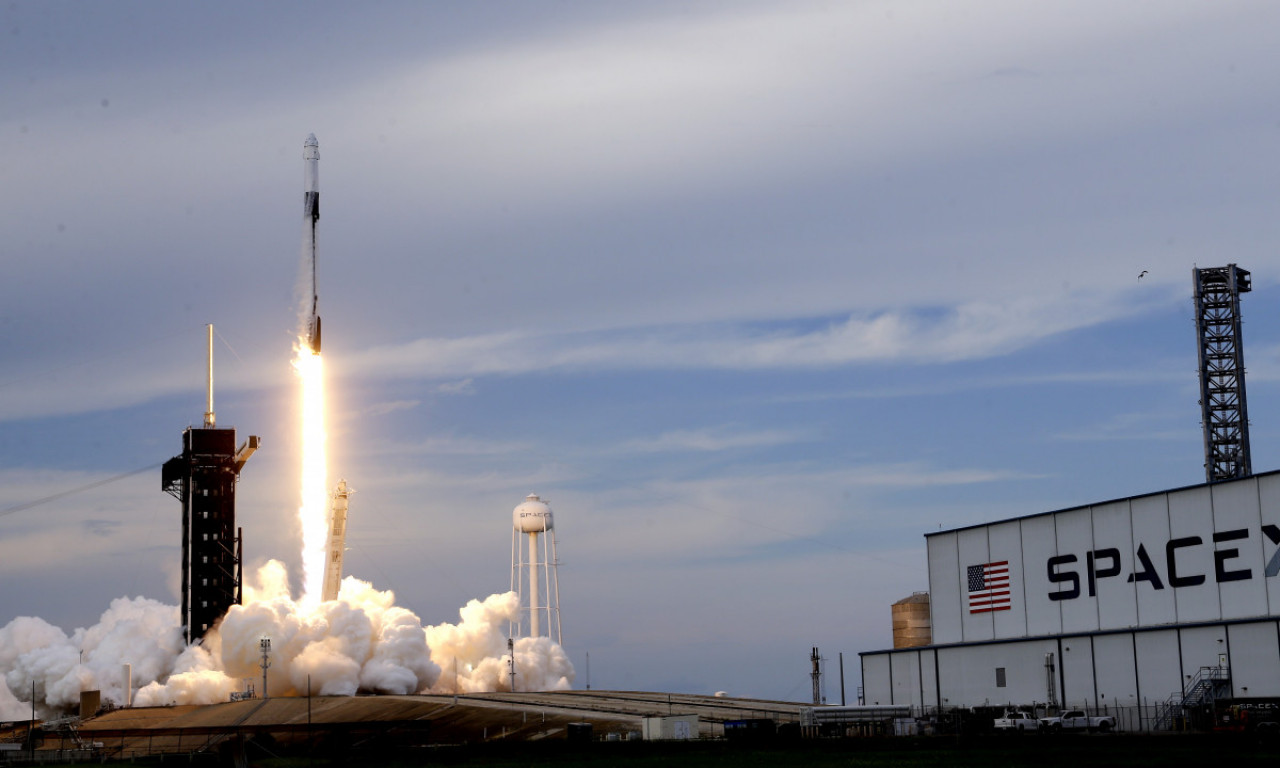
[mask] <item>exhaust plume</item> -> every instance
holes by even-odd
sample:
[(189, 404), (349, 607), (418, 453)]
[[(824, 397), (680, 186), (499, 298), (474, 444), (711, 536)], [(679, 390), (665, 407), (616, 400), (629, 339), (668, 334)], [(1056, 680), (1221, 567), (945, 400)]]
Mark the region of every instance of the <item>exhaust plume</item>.
[[(0, 629), (0, 720), (29, 718), (32, 680), (36, 683), (37, 711), (42, 717), (75, 709), (81, 690), (101, 689), (103, 700), (121, 707), (127, 700), (123, 664), (133, 664), (134, 706), (218, 703), (245, 688), (246, 681), (261, 686), (259, 639), (272, 640), (268, 696), (306, 696), (309, 677), (312, 695), (446, 693), (509, 690), (505, 627), (519, 608), (515, 593), (496, 594), (460, 608), (458, 622), (424, 627), (416, 614), (395, 604), (394, 594), (351, 576), (343, 580), (337, 601), (297, 602), (289, 594), (287, 569), (277, 561), (269, 561), (246, 586), (244, 605), (232, 606), (223, 621), (206, 635), (203, 645), (183, 646), (178, 608), (143, 597), (115, 599), (95, 626), (68, 634), (40, 618), (18, 617)], [(546, 637), (515, 640), (516, 690), (570, 689), (575, 672), (563, 649)]]

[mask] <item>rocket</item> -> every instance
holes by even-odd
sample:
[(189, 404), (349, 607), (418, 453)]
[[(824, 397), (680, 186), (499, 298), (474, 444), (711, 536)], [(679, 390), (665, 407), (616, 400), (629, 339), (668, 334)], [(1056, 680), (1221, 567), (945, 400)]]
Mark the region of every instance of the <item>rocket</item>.
[(312, 301), (310, 314), (306, 327), (306, 342), (313, 355), (321, 354), (321, 320), (318, 314), (318, 292), (316, 278), (316, 228), (319, 216), (318, 165), (319, 156), (318, 142), (314, 134), (309, 134), (303, 146), (304, 170), (304, 250), (310, 261), (312, 280)]

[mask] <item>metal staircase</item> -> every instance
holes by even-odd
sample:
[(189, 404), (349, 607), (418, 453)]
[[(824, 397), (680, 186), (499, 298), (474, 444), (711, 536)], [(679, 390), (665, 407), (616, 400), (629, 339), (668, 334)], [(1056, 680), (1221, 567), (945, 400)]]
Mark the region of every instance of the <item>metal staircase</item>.
[(1198, 672), (1186, 685), (1182, 691), (1171, 694), (1168, 700), (1159, 706), (1152, 726), (1154, 730), (1171, 730), (1177, 720), (1184, 712), (1230, 694), (1230, 677), (1229, 668), (1222, 666), (1207, 666), (1199, 668)]

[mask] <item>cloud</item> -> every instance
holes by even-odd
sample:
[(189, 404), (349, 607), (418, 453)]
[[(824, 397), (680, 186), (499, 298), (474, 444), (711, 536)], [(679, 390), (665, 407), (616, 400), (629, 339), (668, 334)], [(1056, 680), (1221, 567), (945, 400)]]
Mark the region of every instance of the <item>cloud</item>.
[(399, 411), (411, 410), (417, 407), (421, 401), (417, 400), (399, 400), (376, 403), (365, 409), (365, 415), (370, 416), (382, 416)]
[(94, 536), (106, 538), (112, 536), (120, 529), (122, 524), (118, 521), (98, 519), (83, 520), (82, 526), (86, 532)]
[[(967, 467), (941, 468), (920, 462), (885, 464), (866, 464), (830, 469), (767, 465), (735, 469), (725, 475), (680, 479), (665, 476), (623, 487), (585, 492), (567, 489), (557, 493), (558, 528), (574, 531), (576, 546), (587, 548), (575, 557), (591, 560), (594, 552), (608, 552), (611, 562), (639, 564), (658, 558), (667, 564), (712, 558), (734, 559), (772, 548), (771, 557), (802, 558), (810, 550), (836, 549), (851, 552), (875, 548), (884, 538), (914, 540), (919, 534), (914, 522), (896, 533), (892, 523), (877, 519), (885, 494), (1026, 479), (1028, 475), (1008, 470)], [(628, 542), (622, 549), (611, 542)]]
[(813, 439), (808, 435), (798, 431), (778, 430), (769, 430), (749, 432), (735, 431), (723, 427), (694, 430), (678, 430), (664, 433), (654, 438), (634, 440), (620, 446), (619, 451), (626, 452), (659, 453), (678, 452), (711, 452), (783, 445)]
[(1183, 445), (1194, 444), (1201, 433), (1190, 416), (1193, 411), (1188, 410), (1180, 413), (1156, 412), (1135, 412), (1114, 414), (1104, 422), (1078, 425), (1072, 429), (1060, 431), (1053, 435), (1054, 439), (1071, 442), (1134, 441), (1149, 442), (1153, 441), (1176, 442)]
[(474, 381), (471, 377), (462, 380), (453, 382), (445, 382), (438, 385), (434, 390), (437, 394), (450, 395), (475, 395), (475, 390)]
[(962, 392), (986, 392), (1007, 388), (1061, 384), (1077, 384), (1107, 387), (1114, 385), (1167, 385), (1171, 383), (1187, 383), (1191, 381), (1185, 370), (1185, 362), (1171, 361), (1164, 365), (1145, 366), (1137, 370), (1132, 369), (1050, 372), (1038, 374), (1009, 374), (996, 377), (974, 377), (954, 376), (905, 382), (895, 386), (871, 387), (836, 390), (803, 391), (760, 397), (757, 402), (776, 404), (781, 403), (811, 403), (847, 400), (882, 400), (886, 399), (931, 397)]
[(1007, 355), (1059, 334), (1133, 314), (1145, 308), (1115, 293), (1084, 293), (1065, 296), (1024, 296), (1004, 302), (972, 302), (934, 311), (901, 309), (874, 313), (858, 313), (820, 323), (793, 320), (768, 323), (695, 325), (571, 334), (512, 332), (447, 339), (429, 338), (357, 352), (349, 368), (363, 376), (398, 378), (474, 376), (556, 370), (712, 369), (746, 370), (831, 368), (865, 363), (898, 362), (910, 364), (946, 363)]

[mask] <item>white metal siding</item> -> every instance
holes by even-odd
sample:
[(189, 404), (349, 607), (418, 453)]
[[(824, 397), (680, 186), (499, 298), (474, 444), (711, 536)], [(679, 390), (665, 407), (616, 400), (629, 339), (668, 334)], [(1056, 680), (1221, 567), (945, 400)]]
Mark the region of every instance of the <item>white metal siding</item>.
[(1135, 706), (1139, 704), (1134, 653), (1134, 636), (1128, 633), (1096, 636), (1092, 641), (1099, 706)]
[[(1280, 474), (1169, 492), (939, 534), (928, 537), (934, 642), (941, 644), (1218, 621), (1280, 615)], [(1002, 560), (1010, 563), (1010, 610), (971, 614), (968, 604), (968, 568)], [(1276, 574), (1266, 576), (1271, 559), (1276, 558)]]
[(1213, 667), (1219, 664), (1221, 656), (1225, 657), (1227, 653), (1226, 638), (1226, 628), (1221, 626), (1182, 628), (1180, 634), (1181, 658), (1184, 681), (1195, 677), (1201, 667)]
[(1080, 597), (1060, 601), (1062, 616), (1062, 632), (1075, 632), (1092, 631), (1098, 629), (1098, 616), (1096, 600), (1089, 596), (1086, 566), (1088, 553), (1094, 549), (1091, 510), (1087, 508), (1056, 514), (1058, 552), (1077, 559), (1069, 566), (1079, 577)]
[(893, 686), (890, 703), (896, 705), (909, 705), (916, 706), (920, 704), (919, 698), (920, 683), (919, 670), (916, 653), (904, 653), (893, 655), (891, 663)]
[[(1095, 578), (1099, 621), (1099, 627), (1116, 628), (1137, 626), (1138, 622), (1137, 599), (1134, 583), (1128, 580), (1128, 575), (1134, 573), (1134, 549), (1130, 516), (1130, 502), (1124, 501), (1095, 507), (1093, 511), (1093, 522), (1095, 545), (1099, 550), (1113, 550), (1118, 553), (1120, 564), (1120, 574), (1113, 576), (1102, 576)], [(1099, 557), (1095, 570), (1105, 573), (1110, 573), (1110, 557)]]
[(991, 562), (987, 532), (987, 526), (959, 531), (957, 539), (957, 549), (959, 556), (957, 575), (959, 580), (964, 587), (965, 596), (962, 601), (962, 637), (965, 642), (989, 640), (994, 638), (994, 624), (991, 612), (972, 613), (968, 606), (967, 589), (968, 567)]
[(961, 642), (963, 638), (961, 632), (961, 620), (964, 598), (962, 580), (956, 576), (960, 568), (956, 545), (956, 535), (952, 533), (927, 539), (930, 579), (930, 607), (932, 631), (932, 642), (937, 644)]
[(937, 689), (936, 658), (936, 650), (929, 649), (919, 653), (923, 692), (923, 705), (928, 706), (937, 706), (942, 703), (938, 700)]
[[(1059, 702), (1068, 707), (1110, 708), (1158, 704), (1181, 692), (1202, 666), (1217, 666), (1219, 653), (1227, 653), (1234, 697), (1280, 697), (1280, 629), (1275, 618), (1240, 624), (1178, 627), (1168, 629), (955, 646), (922, 650), (906, 649), (862, 656), (867, 704), (968, 706), (1013, 704), (1023, 706), (1047, 701), (1048, 683), (1044, 660), (1046, 652), (1054, 652), (1062, 674), (1057, 679)], [(937, 656), (942, 702), (936, 701), (933, 656)], [(996, 686), (996, 668), (1005, 668), (1006, 687)], [(894, 686), (888, 683), (892, 656)]]
[(864, 700), (866, 704), (882, 704), (887, 705), (892, 703), (892, 687), (890, 683), (890, 654), (877, 654), (862, 657), (862, 672), (864, 691)]
[(1023, 572), (1021, 540), (1021, 526), (1018, 520), (994, 525), (988, 527), (991, 559), (995, 561), (1008, 560), (1010, 580), (1010, 610), (994, 612), (990, 614), (994, 623), (995, 636), (1000, 639), (1026, 636), (1026, 598), (1024, 584), (1021, 576)]
[[(1258, 492), (1261, 506), (1260, 515), (1263, 525), (1280, 526), (1280, 476), (1273, 475), (1258, 479)], [(1274, 578), (1266, 578), (1266, 589), (1268, 596), (1268, 613), (1272, 615), (1280, 615), (1280, 583)], [(1264, 535), (1260, 537), (1264, 547), (1263, 568), (1268, 561), (1275, 547), (1269, 538)]]
[(1134, 574), (1143, 568), (1138, 563), (1138, 551), (1146, 551), (1149, 563), (1153, 566), (1162, 588), (1156, 590), (1151, 581), (1135, 581), (1135, 588), (1138, 600), (1137, 612), (1140, 626), (1175, 623), (1177, 619), (1173, 590), (1169, 589), (1166, 584), (1164, 543), (1169, 539), (1168, 494), (1136, 499), (1132, 502), (1133, 518)]
[[(1217, 583), (1222, 615), (1236, 617), (1264, 615), (1268, 612), (1266, 589), (1265, 565), (1270, 547), (1264, 547), (1259, 508), (1258, 488), (1256, 483), (1222, 483), (1212, 487), (1214, 531), (1235, 536), (1242, 530), (1248, 534), (1246, 538), (1218, 542), (1210, 546), (1214, 549), (1215, 569), (1224, 571), (1229, 580)], [(1249, 572), (1249, 578), (1240, 578), (1243, 572)]]
[(1165, 700), (1172, 694), (1181, 691), (1183, 687), (1178, 642), (1178, 634), (1176, 628), (1163, 631), (1139, 633), (1136, 637), (1138, 680), (1139, 689), (1144, 701), (1153, 704)]
[(1063, 638), (1062, 644), (1061, 664), (1063, 689), (1059, 695), (1059, 702), (1065, 707), (1081, 708), (1097, 706), (1094, 685), (1094, 660), (1089, 636)]
[(1048, 600), (1047, 595), (1058, 590), (1057, 585), (1051, 584), (1048, 579), (1046, 565), (1049, 559), (1058, 554), (1056, 543), (1054, 516), (1043, 516), (1022, 520), (1022, 537), (1027, 621), (1029, 635), (1045, 635), (1061, 633), (1062, 621), (1059, 603)]
[[(955, 706), (1021, 704), (1046, 701), (1048, 681), (1044, 663), (1045, 652), (1056, 651), (1056, 641), (1037, 640), (1018, 643), (985, 644), (938, 650), (944, 705)], [(1005, 668), (1006, 687), (997, 687), (996, 668)]]
[[(1222, 618), (1218, 600), (1217, 582), (1214, 577), (1213, 538), (1213, 520), (1210, 491), (1208, 487), (1200, 487), (1169, 495), (1170, 543), (1189, 539), (1198, 540), (1198, 544), (1166, 550), (1166, 588), (1175, 594), (1178, 621), (1184, 623), (1214, 620)], [(1175, 567), (1179, 578), (1200, 580), (1199, 584), (1174, 589)]]
[(1230, 666), (1234, 697), (1280, 697), (1280, 631), (1275, 622), (1261, 622), (1254, 624), (1234, 625), (1227, 627), (1230, 650)]

